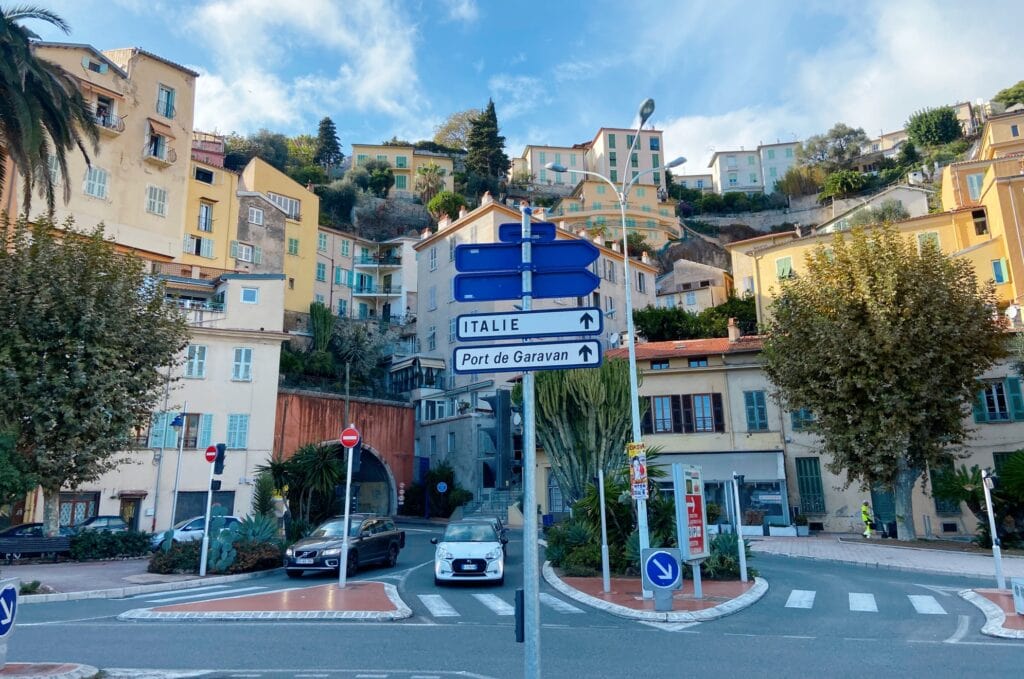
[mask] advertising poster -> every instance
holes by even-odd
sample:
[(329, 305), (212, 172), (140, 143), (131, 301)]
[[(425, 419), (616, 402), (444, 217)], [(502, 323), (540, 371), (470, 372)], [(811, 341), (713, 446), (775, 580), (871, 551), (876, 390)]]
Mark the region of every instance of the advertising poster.
[(634, 500), (644, 499), (648, 499), (647, 466), (645, 446), (642, 442), (639, 443), (633, 442), (627, 445), (627, 453), (629, 462), (631, 495)]
[(688, 541), (687, 559), (701, 559), (709, 556), (707, 537), (704, 492), (701, 468), (696, 466), (687, 466), (684, 470), (686, 517)]

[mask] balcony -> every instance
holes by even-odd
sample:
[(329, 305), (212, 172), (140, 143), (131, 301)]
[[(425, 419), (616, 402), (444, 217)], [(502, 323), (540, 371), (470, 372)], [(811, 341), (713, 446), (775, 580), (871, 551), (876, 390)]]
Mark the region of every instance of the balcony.
[(101, 112), (94, 115), (94, 120), (101, 134), (111, 137), (115, 137), (121, 134), (125, 128), (124, 117)]
[(351, 293), (355, 296), (401, 296), (401, 285), (384, 286), (372, 284), (364, 284), (354, 286)]
[(401, 256), (389, 254), (383, 255), (362, 255), (354, 258), (354, 266), (360, 266), (387, 267), (401, 267)]
[(174, 149), (166, 146), (162, 148), (155, 147), (151, 144), (147, 144), (143, 150), (143, 158), (148, 162), (161, 167), (168, 167), (177, 162), (177, 156)]

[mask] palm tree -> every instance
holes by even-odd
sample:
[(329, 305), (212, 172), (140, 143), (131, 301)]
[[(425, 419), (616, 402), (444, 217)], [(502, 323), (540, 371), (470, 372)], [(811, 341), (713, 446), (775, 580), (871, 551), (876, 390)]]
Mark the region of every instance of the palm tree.
[(444, 188), (445, 169), (432, 162), (428, 164), (417, 168), (417, 176), (415, 188), (420, 194), (422, 204), (426, 205), (438, 192)]
[(91, 109), (82, 96), (76, 78), (58, 65), (36, 57), (31, 42), (40, 38), (37, 34), (18, 23), (27, 19), (46, 21), (68, 34), (70, 27), (60, 16), (46, 9), (29, 6), (18, 6), (9, 8), (0, 8), (0, 189), (5, 181), (4, 164), (8, 156), (24, 177), (24, 212), (28, 214), (33, 189), (38, 189), (46, 199), (49, 213), (53, 212), (55, 201), (54, 188), (57, 172), (51, 173), (51, 164), (55, 165), (63, 182), (65, 203), (70, 199), (66, 151), (77, 146), (89, 164), (88, 141), (95, 151), (99, 133)]

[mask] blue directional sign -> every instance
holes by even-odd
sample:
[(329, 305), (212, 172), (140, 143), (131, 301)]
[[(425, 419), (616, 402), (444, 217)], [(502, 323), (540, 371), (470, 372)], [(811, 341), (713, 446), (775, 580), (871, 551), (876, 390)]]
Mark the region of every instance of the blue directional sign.
[[(484, 244), (463, 244), (455, 247), (455, 267), (460, 273), (502, 271), (500, 270), (521, 271), (523, 266), (522, 259), (522, 245), (514, 243), (488, 243)], [(585, 240), (562, 240), (558, 241), (534, 243), (531, 248), (531, 264), (534, 271), (540, 271), (557, 269), (584, 268), (597, 259), (600, 253), (597, 247)]]
[(446, 482), (441, 481), (437, 483), (436, 488), (437, 492), (443, 494), (447, 491), (448, 487)]
[(674, 590), (679, 588), (681, 580), (680, 550), (673, 548), (655, 548), (642, 550), (641, 556), (643, 581), (645, 588)]
[[(475, 301), (517, 300), (522, 298), (522, 274), (517, 271), (476, 272), (456, 275), (453, 283), (455, 299), (460, 302)], [(532, 297), (536, 299), (546, 298), (577, 297), (588, 295), (600, 285), (600, 278), (587, 269), (575, 270), (534, 272), (532, 276)]]
[[(548, 222), (531, 223), (531, 242), (550, 242), (556, 240), (556, 224)], [(504, 223), (499, 225), (498, 232), (499, 241), (503, 243), (520, 243), (523, 241), (522, 232), (522, 225), (519, 223)]]
[(13, 628), (17, 611), (17, 598), (18, 594), (17, 589), (13, 584), (6, 584), (0, 592), (0, 639), (9, 634)]

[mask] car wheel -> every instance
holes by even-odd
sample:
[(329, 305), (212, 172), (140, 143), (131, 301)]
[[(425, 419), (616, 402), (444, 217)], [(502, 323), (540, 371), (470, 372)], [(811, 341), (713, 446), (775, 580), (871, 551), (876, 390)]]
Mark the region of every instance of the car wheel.
[(505, 581), (504, 574), (502, 577), (497, 580), (497, 585), (499, 586), (503, 586)]
[(286, 569), (286, 573), (289, 578), (300, 578), (303, 574), (303, 570)]
[(434, 576), (434, 583), (436, 587), (441, 587), (444, 585), (444, 581), (443, 581), (436, 576)]
[(399, 548), (395, 545), (391, 545), (389, 549), (386, 564), (389, 567), (393, 567), (397, 564), (399, 553)]
[(357, 552), (353, 551), (349, 553), (348, 559), (348, 563), (346, 573), (346, 577), (351, 576), (357, 573), (359, 564), (358, 556)]

